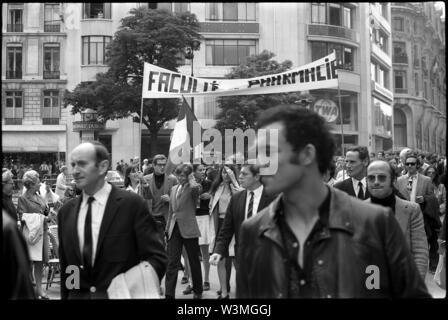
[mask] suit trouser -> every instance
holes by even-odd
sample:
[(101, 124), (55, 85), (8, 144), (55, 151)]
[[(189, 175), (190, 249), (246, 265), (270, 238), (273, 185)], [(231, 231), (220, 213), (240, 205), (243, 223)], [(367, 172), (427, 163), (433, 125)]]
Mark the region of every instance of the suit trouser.
[(168, 259), (168, 264), (165, 282), (166, 291), (166, 295), (174, 297), (176, 287), (180, 261), (181, 260), (182, 248), (184, 246), (187, 252), (188, 259), (190, 264), (192, 281), (193, 283), (193, 292), (196, 294), (202, 294), (203, 290), (201, 265), (199, 257), (200, 250), (198, 240), (198, 238), (185, 239), (181, 236), (177, 222), (176, 222), (169, 240), (167, 249)]

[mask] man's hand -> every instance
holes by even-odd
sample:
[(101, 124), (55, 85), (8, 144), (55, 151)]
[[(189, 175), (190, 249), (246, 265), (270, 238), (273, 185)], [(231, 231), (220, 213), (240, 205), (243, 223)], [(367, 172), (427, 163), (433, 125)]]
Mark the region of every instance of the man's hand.
[(165, 194), (166, 195), (162, 195), (161, 198), (161, 200), (165, 202), (169, 202), (170, 200), (169, 196)]
[(422, 196), (416, 196), (416, 203), (418, 203), (419, 204), (424, 202), (424, 197)]
[(221, 259), (222, 257), (221, 255), (217, 253), (214, 253), (210, 256), (209, 263), (216, 266)]

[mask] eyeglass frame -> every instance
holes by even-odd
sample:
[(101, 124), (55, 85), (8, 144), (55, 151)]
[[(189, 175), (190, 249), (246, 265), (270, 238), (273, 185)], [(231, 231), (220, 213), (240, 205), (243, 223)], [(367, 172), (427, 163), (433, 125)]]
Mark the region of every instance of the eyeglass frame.
[[(382, 183), (386, 182), (387, 178), (387, 175), (385, 174), (379, 174), (375, 175), (367, 175), (366, 178), (368, 182), (373, 183), (377, 180), (381, 183)], [(373, 178), (374, 178), (374, 180), (370, 179)]]

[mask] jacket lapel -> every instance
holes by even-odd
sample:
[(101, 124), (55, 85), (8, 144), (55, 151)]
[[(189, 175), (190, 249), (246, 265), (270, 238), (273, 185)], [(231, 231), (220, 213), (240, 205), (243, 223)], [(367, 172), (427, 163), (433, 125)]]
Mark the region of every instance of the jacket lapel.
[(419, 173), (418, 172), (417, 177), (418, 177), (416, 189), (416, 196), (423, 195), (423, 185), (425, 182), (423, 176)]
[(399, 224), (403, 233), (407, 230), (408, 226), (408, 216), (406, 215), (407, 211), (407, 206), (402, 200), (397, 197), (394, 198), (396, 198), (395, 211), (395, 217)]
[(112, 189), (107, 201), (99, 233), (96, 253), (95, 258), (95, 262), (101, 250), (101, 247), (104, 240), (106, 234), (118, 210), (119, 205), (118, 203), (121, 198), (117, 193), (116, 187), (112, 186)]
[(212, 206), (210, 212), (213, 212), (214, 209), (217, 203), (218, 203), (222, 193), (224, 189), (222, 184), (221, 184), (216, 191), (215, 196), (214, 194), (213, 199)]
[(74, 208), (75, 212), (73, 214), (69, 214), (69, 218), (67, 219), (74, 219), (74, 221), (68, 225), (74, 226), (71, 233), (73, 242), (75, 245), (75, 251), (78, 261), (82, 261), (81, 256), (81, 250), (79, 242), (78, 227), (78, 220), (80, 208), (82, 201), (82, 193), (77, 199), (76, 203), (74, 203)]

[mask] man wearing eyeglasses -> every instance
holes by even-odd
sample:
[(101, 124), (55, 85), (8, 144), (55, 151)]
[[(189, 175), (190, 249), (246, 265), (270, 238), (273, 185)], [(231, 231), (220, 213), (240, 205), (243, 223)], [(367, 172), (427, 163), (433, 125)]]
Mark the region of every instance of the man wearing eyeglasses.
[(424, 281), (428, 268), (429, 259), (428, 246), (424, 225), (423, 215), (419, 205), (402, 199), (396, 195), (397, 191), (394, 187), (395, 178), (395, 172), (388, 162), (379, 160), (373, 162), (368, 166), (367, 173), (367, 186), (371, 196), (370, 200), (367, 201), (387, 207), (391, 209), (402, 230), (420, 275)]
[(167, 175), (165, 174), (165, 170), (167, 162), (166, 156), (162, 154), (154, 155), (153, 162), (154, 172), (144, 176), (144, 180), (148, 183), (151, 193), (151, 199), (150, 211), (155, 220), (158, 225), (159, 231), (161, 234), (162, 238), (164, 238), (166, 226), (166, 223), (168, 216), (169, 203), (170, 199), (169, 194), (172, 187), (178, 183), (176, 178), (173, 174)]

